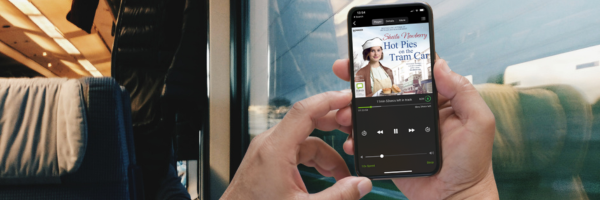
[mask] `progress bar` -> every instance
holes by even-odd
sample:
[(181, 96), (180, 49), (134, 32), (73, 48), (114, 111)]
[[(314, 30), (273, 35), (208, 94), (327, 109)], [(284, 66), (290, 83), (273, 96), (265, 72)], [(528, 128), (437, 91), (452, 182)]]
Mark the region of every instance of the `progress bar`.
[(421, 155), (427, 155), (427, 153), (415, 153), (413, 154), (403, 154), (387, 155), (381, 154), (377, 156), (365, 156), (365, 158), (381, 158), (393, 156), (404, 156)]
[(402, 171), (394, 171), (384, 172), (384, 174), (400, 173), (409, 173), (413, 171), (411, 170), (406, 170)]
[(427, 155), (427, 153), (416, 153), (414, 154), (403, 154), (389, 155), (385, 155), (388, 156), (404, 156), (419, 155)]
[(405, 106), (422, 105), (431, 105), (431, 103), (417, 103), (413, 104), (407, 104), (393, 105), (377, 106), (366, 106), (358, 107), (358, 109), (369, 108), (375, 108), (388, 107)]

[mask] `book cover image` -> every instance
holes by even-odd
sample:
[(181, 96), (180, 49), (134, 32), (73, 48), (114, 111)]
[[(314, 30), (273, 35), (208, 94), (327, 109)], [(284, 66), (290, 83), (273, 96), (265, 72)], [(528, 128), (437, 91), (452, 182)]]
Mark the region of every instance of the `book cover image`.
[(366, 27), (352, 28), (352, 48), (354, 61), (353, 65), (355, 81), (355, 94), (356, 98), (386, 96), (420, 94), (429, 94), (433, 92), (432, 87), (432, 77), (429, 29), (429, 23), (418, 23), (414, 24)]

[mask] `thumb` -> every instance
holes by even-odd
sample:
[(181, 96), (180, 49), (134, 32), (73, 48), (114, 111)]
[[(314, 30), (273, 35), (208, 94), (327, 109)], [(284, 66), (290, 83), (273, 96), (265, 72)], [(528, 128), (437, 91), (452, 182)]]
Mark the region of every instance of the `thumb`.
[(444, 96), (450, 99), (454, 99), (460, 93), (464, 91), (475, 90), (475, 89), (466, 78), (452, 71), (445, 60), (439, 59), (435, 62), (434, 69), (434, 74), (437, 88), (439, 93)]
[(470, 118), (476, 120), (484, 120), (489, 118), (489, 116), (493, 116), (488, 106), (472, 84), (464, 77), (452, 71), (445, 60), (441, 59), (436, 61), (434, 68), (434, 74), (438, 93), (444, 96), (450, 100), (451, 104), (459, 118), (465, 123)]
[(372, 185), (371, 180), (363, 177), (346, 177), (336, 182), (333, 186), (326, 189), (325, 190), (315, 194), (311, 194), (310, 199), (315, 200), (333, 200), (360, 199), (372, 190)]

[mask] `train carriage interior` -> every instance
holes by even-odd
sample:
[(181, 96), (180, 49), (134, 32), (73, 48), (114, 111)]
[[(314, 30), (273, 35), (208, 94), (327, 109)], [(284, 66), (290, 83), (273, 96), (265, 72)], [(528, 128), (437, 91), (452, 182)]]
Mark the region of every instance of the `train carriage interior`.
[[(331, 66), (337, 59), (349, 59), (347, 18), (350, 8), (361, 5), (406, 3), (413, 1), (398, 0), (19, 0), (0, 0), (0, 199), (220, 199), (236, 174), (252, 140), (279, 123), (296, 102), (323, 92), (350, 89), (351, 84), (336, 77)], [(600, 1), (583, 0), (555, 1), (430, 0), (435, 23), (436, 54), (448, 62), (453, 71), (468, 79), (491, 110), (496, 121), (492, 158), (494, 174), (500, 199), (600, 199), (600, 52)], [(356, 175), (353, 155), (345, 154), (343, 146), (349, 135), (339, 130), (325, 131), (315, 129), (310, 135), (321, 139), (341, 155), (352, 175)], [(336, 183), (336, 178), (323, 176), (316, 168), (298, 164), (299, 173), (309, 193), (321, 192)], [(400, 79), (401, 67), (390, 66), (402, 89), (408, 91), (432, 91), (432, 82), (420, 80), (431, 76), (432, 70)], [(409, 199), (389, 180), (375, 180), (371, 192), (361, 199)], [(354, 68), (358, 69), (366, 63), (355, 63)]]

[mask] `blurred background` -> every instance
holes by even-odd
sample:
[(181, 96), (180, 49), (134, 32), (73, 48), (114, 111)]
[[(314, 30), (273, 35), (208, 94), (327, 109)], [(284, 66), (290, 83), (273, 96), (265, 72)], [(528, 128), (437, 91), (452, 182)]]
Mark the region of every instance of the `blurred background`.
[[(157, 111), (163, 87), (168, 88), (170, 70), (182, 66), (182, 74), (194, 75), (169, 80), (185, 80), (174, 84), (187, 85), (166, 100), (190, 98), (188, 94), (199, 101), (183, 102), (198, 108), (190, 110), (193, 114), (170, 114), (179, 117), (176, 126), (184, 133), (172, 141), (198, 141), (194, 147), (173, 143), (182, 183), (192, 187), (199, 199), (218, 199), (233, 176), (251, 139), (279, 122), (295, 102), (325, 91), (349, 89), (351, 84), (338, 79), (330, 69), (335, 60), (348, 57), (347, 12), (356, 5), (402, 3), (411, 1), (381, 0), (293, 0), (197, 1), (187, 0), (169, 1), (101, 0), (78, 5), (72, 0), (0, 0), (0, 77), (58, 77), (113, 76), (131, 92), (135, 131), (147, 131), (143, 124), (153, 123), (164, 114)], [(493, 166), (501, 199), (600, 199), (600, 104), (600, 11), (600, 2), (589, 0), (560, 1), (556, 0), (499, 1), (481, 0), (428, 0), (433, 10), (436, 49), (439, 56), (447, 61), (452, 69), (472, 81), (496, 117)], [(353, 156), (344, 154), (342, 146), (348, 135), (339, 131), (326, 132), (315, 130), (311, 135), (321, 138), (339, 152), (354, 173)], [(322, 177), (316, 170), (300, 165), (299, 169), (309, 191), (318, 192), (330, 186), (336, 181), (332, 178)], [(373, 191), (363, 199), (406, 199), (391, 181), (375, 181)], [(184, 11), (191, 2), (196, 2), (196, 12)], [(73, 8), (90, 6), (97, 9), (84, 12)], [(156, 150), (149, 146), (136, 149), (136, 152)], [(188, 19), (190, 13), (198, 13), (192, 21)], [(141, 23), (154, 24), (146, 26), (137, 26)], [(182, 107), (173, 107), (178, 113)], [(193, 52), (182, 55), (176, 52)]]
[[(447, 60), (452, 70), (471, 80), (496, 116), (496, 134), (494, 143), (493, 166), (501, 199), (600, 199), (600, 153), (600, 78), (600, 35), (600, 13), (596, 12), (600, 7), (600, 2), (580, 0), (568, 1), (543, 1), (539, 0), (519, 1), (432, 0), (427, 2), (433, 8), (436, 49), (440, 57)], [(324, 91), (350, 89), (350, 84), (337, 78), (330, 69), (335, 60), (348, 57), (347, 11), (356, 5), (399, 3), (411, 1), (381, 0), (252, 0), (248, 5), (249, 24), (247, 32), (249, 47), (248, 65), (250, 85), (249, 134), (254, 136), (275, 125), (295, 102)], [(350, 169), (354, 172), (353, 157), (345, 154), (341, 146), (348, 135), (339, 131), (325, 132), (316, 130), (311, 134), (321, 138), (343, 155)], [(317, 192), (333, 184), (335, 179), (322, 177), (312, 168), (299, 166), (303, 178), (311, 192)], [(405, 199), (391, 181), (375, 181), (373, 191), (364, 199)]]

